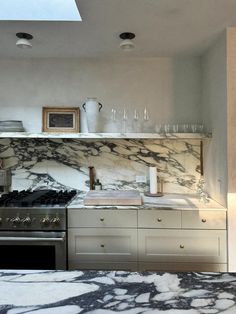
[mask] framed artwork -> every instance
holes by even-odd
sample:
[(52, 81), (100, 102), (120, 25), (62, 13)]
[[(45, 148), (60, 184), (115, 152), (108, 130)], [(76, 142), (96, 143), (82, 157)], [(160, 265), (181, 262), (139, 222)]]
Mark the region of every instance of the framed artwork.
[(80, 128), (80, 113), (79, 108), (75, 107), (43, 107), (42, 116), (42, 131), (45, 132), (68, 132), (70, 133), (75, 132), (79, 132)]

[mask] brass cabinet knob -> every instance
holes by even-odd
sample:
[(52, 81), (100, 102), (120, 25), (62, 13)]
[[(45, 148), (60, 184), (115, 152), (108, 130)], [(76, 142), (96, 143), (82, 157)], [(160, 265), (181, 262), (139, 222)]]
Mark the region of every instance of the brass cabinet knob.
[(100, 218), (100, 221), (103, 222), (104, 220), (104, 218)]
[(180, 247), (182, 249), (184, 249), (184, 245), (181, 244)]
[(162, 222), (162, 219), (161, 218), (157, 218), (158, 223), (159, 222)]
[(205, 223), (206, 223), (206, 219), (202, 219), (202, 222)]
[(106, 246), (103, 244), (101, 244), (100, 247), (103, 248)]

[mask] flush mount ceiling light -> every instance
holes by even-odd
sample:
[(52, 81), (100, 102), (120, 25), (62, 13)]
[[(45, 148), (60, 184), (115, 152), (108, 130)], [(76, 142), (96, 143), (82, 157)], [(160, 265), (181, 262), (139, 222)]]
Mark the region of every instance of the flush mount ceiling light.
[(16, 43), (16, 46), (20, 48), (32, 48), (32, 45), (29, 40), (32, 40), (33, 38), (33, 36), (32, 35), (27, 33), (19, 32), (20, 33), (16, 33), (16, 35), (18, 39)]
[(135, 34), (130, 32), (123, 32), (125, 33), (121, 33), (119, 36), (122, 40), (120, 44), (120, 48), (125, 51), (129, 51), (133, 49), (134, 49), (135, 46), (132, 40), (133, 39), (135, 38)]

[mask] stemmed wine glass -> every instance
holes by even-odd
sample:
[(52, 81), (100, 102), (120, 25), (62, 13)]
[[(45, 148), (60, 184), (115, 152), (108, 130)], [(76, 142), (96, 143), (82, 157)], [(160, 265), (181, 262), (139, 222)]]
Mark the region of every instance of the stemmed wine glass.
[(123, 109), (123, 114), (122, 118), (123, 122), (123, 133), (126, 133), (127, 124), (126, 126), (128, 118), (128, 116), (126, 108)]
[(111, 110), (111, 114), (112, 126), (113, 130), (117, 131), (116, 130), (116, 126), (115, 128), (116, 121), (116, 117), (117, 113), (116, 109), (112, 108)]
[(135, 124), (135, 128), (134, 128), (136, 133), (138, 133), (138, 127), (139, 113), (136, 108), (134, 111), (134, 114), (133, 119)]
[[(144, 124), (146, 121), (146, 124), (149, 120), (150, 119), (148, 109), (147, 111), (147, 107), (145, 107), (143, 112), (143, 116)], [(144, 126), (144, 130), (145, 132), (145, 128)]]

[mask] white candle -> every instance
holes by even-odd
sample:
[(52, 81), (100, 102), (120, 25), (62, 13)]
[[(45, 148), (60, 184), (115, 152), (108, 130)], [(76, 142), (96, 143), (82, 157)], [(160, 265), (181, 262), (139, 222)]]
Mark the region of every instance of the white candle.
[(156, 167), (149, 167), (149, 171), (150, 187), (150, 193), (152, 194), (156, 194), (157, 192), (157, 171)]

